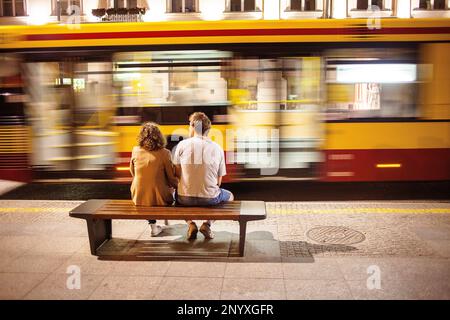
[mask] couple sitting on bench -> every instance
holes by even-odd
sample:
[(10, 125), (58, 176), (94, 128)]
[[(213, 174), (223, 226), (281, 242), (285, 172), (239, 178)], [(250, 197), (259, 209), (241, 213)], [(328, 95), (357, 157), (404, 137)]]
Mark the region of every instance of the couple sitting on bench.
[[(208, 206), (234, 200), (234, 196), (230, 191), (220, 188), (222, 177), (226, 175), (224, 152), (219, 145), (207, 137), (211, 124), (210, 120), (203, 112), (195, 112), (189, 118), (189, 132), (190, 138), (182, 141), (178, 144), (172, 157), (171, 152), (165, 148), (166, 142), (164, 137), (155, 123), (148, 122), (143, 125), (138, 136), (138, 146), (133, 148), (130, 164), (130, 170), (133, 177), (131, 188), (132, 199), (135, 205), (150, 206), (165, 206), (172, 205), (175, 200), (178, 205), (189, 206)], [(199, 231), (208, 239), (215, 238), (211, 228), (213, 220), (203, 221)], [(188, 227), (187, 236), (189, 240), (196, 239), (198, 228), (194, 221), (187, 221)], [(153, 220), (149, 220), (152, 236), (156, 236), (161, 233), (163, 228)]]

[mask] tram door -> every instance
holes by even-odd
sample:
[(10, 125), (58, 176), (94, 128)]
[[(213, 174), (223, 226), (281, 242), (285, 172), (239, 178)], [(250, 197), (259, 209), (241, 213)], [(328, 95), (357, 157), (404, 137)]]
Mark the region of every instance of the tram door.
[(111, 72), (111, 62), (82, 62), (64, 61), (62, 62), (42, 62), (26, 63), (25, 70), (29, 100), (27, 109), (33, 134), (33, 140), (32, 166), (35, 178), (112, 178), (115, 159), (115, 135), (111, 127), (111, 120), (114, 112), (113, 107)]

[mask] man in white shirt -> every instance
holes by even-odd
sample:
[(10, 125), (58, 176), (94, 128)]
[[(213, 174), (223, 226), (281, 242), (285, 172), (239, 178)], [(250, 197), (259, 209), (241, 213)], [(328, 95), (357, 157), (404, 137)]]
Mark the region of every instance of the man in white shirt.
[[(224, 152), (220, 146), (207, 137), (209, 131), (211, 127), (211, 121), (203, 112), (195, 112), (189, 118), (190, 125), (189, 130), (190, 138), (182, 141), (177, 145), (173, 158), (176, 169), (176, 175), (180, 178), (177, 191), (176, 199), (178, 204), (189, 206), (205, 206), (216, 205), (220, 203), (234, 200), (234, 196), (230, 191), (220, 188), (222, 177), (226, 175), (226, 170)], [(215, 237), (210, 228), (213, 221), (209, 220), (203, 222), (200, 231), (207, 239), (211, 239)], [(197, 225), (192, 221), (187, 221), (188, 225), (188, 232), (187, 236), (189, 240), (195, 239), (198, 231)]]

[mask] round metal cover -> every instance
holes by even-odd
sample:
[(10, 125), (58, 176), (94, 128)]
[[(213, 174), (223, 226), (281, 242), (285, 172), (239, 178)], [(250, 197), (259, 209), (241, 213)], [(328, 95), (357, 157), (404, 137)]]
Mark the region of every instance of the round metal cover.
[(365, 236), (362, 233), (352, 229), (340, 226), (323, 226), (310, 229), (306, 234), (308, 238), (316, 242), (324, 244), (341, 244), (346, 245), (359, 243), (365, 240)]

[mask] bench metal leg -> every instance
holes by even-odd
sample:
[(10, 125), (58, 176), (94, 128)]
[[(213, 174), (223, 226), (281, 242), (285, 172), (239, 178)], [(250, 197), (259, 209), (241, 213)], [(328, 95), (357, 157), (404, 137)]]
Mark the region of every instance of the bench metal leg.
[(244, 255), (245, 243), (246, 235), (246, 231), (247, 221), (239, 221), (240, 226), (239, 243), (239, 256), (243, 257)]
[(102, 244), (111, 239), (112, 231), (112, 224), (111, 220), (86, 219), (86, 223), (87, 221), (88, 234), (90, 245), (91, 255), (97, 255), (97, 250)]

